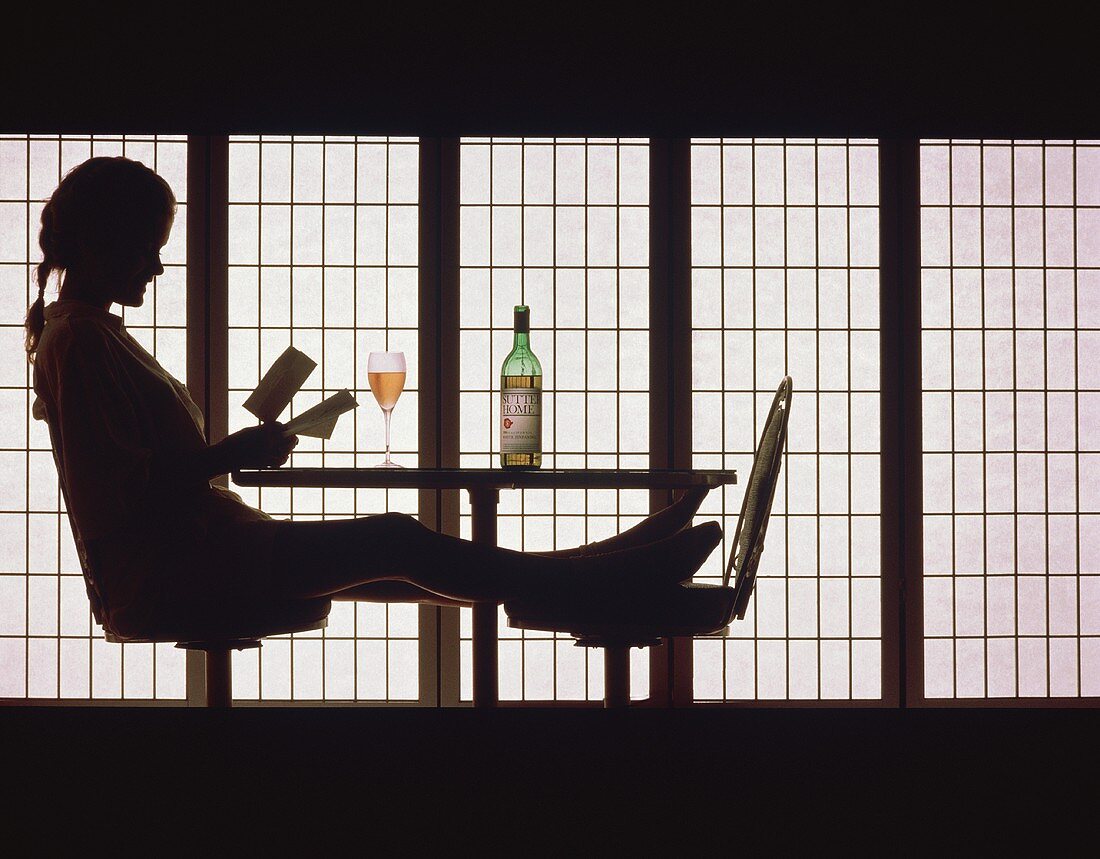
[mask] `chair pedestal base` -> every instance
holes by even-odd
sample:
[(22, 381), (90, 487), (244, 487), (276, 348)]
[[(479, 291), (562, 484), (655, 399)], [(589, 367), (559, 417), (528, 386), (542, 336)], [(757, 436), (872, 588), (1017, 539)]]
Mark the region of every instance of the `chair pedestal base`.
[(249, 640), (219, 641), (195, 641), (179, 642), (176, 646), (182, 649), (200, 651), (204, 652), (205, 664), (204, 678), (205, 682), (204, 699), (204, 706), (213, 709), (228, 709), (232, 707), (232, 651), (258, 648), (262, 645), (258, 639)]
[(629, 705), (630, 669), (629, 655), (630, 651), (629, 645), (616, 645), (606, 645), (604, 657), (604, 678), (605, 682), (604, 705), (605, 709), (626, 709)]
[(208, 649), (205, 654), (205, 707), (215, 709), (229, 709), (232, 705), (232, 686), (231, 653), (230, 649)]
[(575, 634), (577, 647), (599, 647), (604, 649), (604, 708), (618, 710), (630, 707), (630, 651), (632, 647), (645, 648), (661, 644), (661, 639), (642, 632), (626, 639), (617, 635), (606, 636), (590, 633), (586, 634)]

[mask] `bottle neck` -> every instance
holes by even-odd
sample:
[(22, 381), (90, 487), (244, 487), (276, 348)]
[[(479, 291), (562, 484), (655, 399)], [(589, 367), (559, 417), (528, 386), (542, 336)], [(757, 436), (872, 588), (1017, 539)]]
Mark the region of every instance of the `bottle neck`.
[(513, 350), (520, 348), (530, 350), (530, 345), (529, 332), (514, 331)]

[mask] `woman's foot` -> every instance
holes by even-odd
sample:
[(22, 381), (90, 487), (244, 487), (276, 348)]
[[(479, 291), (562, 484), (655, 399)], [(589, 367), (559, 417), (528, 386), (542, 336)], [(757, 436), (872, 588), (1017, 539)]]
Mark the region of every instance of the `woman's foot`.
[(628, 529), (614, 536), (578, 547), (550, 552), (534, 553), (550, 557), (583, 558), (638, 547), (664, 539), (678, 533), (690, 523), (709, 491), (709, 487), (691, 487), (676, 501)]

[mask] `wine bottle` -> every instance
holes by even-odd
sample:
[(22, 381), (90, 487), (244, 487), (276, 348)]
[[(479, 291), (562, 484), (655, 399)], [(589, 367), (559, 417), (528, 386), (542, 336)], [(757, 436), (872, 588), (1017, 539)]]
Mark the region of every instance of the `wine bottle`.
[(514, 307), (514, 337), (512, 350), (504, 360), (501, 371), (501, 405), (500, 414), (501, 464), (503, 468), (539, 468), (542, 461), (542, 367), (530, 347), (530, 315), (528, 306), (520, 305)]

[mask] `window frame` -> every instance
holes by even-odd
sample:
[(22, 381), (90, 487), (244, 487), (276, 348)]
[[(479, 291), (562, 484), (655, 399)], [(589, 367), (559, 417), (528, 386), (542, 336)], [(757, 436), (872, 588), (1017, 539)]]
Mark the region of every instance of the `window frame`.
[[(650, 697), (633, 706), (723, 708), (871, 708), (972, 707), (1089, 708), (1100, 706), (1100, 697), (926, 698), (924, 688), (922, 428), (921, 403), (920, 139), (879, 139), (880, 361), (881, 385), (881, 699), (692, 701), (692, 639), (672, 639), (650, 649)], [(691, 138), (650, 138), (650, 455), (653, 468), (691, 465)], [(419, 347), (420, 351), (419, 462), (422, 467), (457, 467), (459, 439), (459, 136), (419, 138)], [(187, 386), (206, 416), (209, 442), (224, 438), (228, 424), (228, 135), (187, 135)], [(420, 698), (417, 702), (241, 701), (240, 706), (393, 706), (470, 707), (459, 696), (459, 609), (422, 606), (419, 611)], [(75, 706), (197, 706), (203, 699), (203, 653), (187, 653), (185, 701), (21, 699), (4, 703)], [(437, 530), (459, 534), (458, 491), (421, 490), (419, 519)], [(500, 702), (500, 707), (599, 707), (599, 701)], [(668, 503), (667, 492), (651, 492), (651, 510)]]

